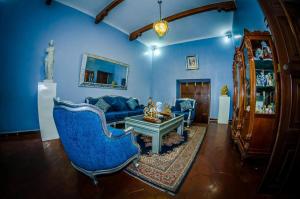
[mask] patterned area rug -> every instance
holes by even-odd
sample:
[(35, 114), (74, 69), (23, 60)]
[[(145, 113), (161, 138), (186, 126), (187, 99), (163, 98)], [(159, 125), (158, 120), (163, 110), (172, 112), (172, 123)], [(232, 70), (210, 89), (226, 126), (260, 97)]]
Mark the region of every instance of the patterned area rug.
[(154, 187), (167, 192), (171, 194), (175, 194), (178, 190), (184, 178), (188, 172), (198, 151), (203, 140), (204, 136), (206, 132), (206, 127), (197, 126), (193, 126), (185, 129), (183, 136), (179, 136), (176, 132), (171, 132), (164, 137), (163, 140), (162, 152), (159, 154), (151, 154), (151, 137), (139, 135), (137, 140), (141, 147), (142, 153), (138, 168), (135, 168), (133, 164), (130, 164), (124, 171), (130, 175), (145, 182), (150, 185)]

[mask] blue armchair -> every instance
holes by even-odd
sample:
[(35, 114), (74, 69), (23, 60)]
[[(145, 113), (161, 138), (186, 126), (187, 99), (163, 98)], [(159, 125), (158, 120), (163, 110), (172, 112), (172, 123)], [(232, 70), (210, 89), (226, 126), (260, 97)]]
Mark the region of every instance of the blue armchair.
[[(175, 106), (172, 107), (172, 113), (177, 114), (184, 114), (184, 121), (187, 125), (188, 128), (194, 120), (195, 118), (195, 109), (196, 101), (194, 99), (186, 98), (178, 98), (177, 100), (176, 98)], [(185, 108), (181, 106), (182, 101), (183, 102), (188, 103), (188, 106)]]
[(95, 106), (87, 104), (75, 104), (55, 99), (54, 100), (53, 116), (62, 144), (67, 155), (70, 160), (73, 167), (91, 178), (96, 186), (98, 182), (95, 175), (112, 173), (122, 169), (133, 160), (136, 167), (140, 156), (140, 150), (139, 146), (135, 141), (132, 128), (125, 130), (121, 130), (110, 127), (107, 127), (105, 117), (103, 112)]

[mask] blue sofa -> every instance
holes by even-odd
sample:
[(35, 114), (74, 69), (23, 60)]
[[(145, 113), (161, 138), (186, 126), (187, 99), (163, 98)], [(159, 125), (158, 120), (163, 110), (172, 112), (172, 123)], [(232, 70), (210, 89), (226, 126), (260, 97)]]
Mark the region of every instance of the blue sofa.
[(125, 97), (119, 96), (103, 96), (101, 97), (96, 98), (90, 97), (86, 97), (85, 102), (89, 104), (95, 105), (98, 101), (101, 98), (111, 106), (105, 114), (106, 120), (108, 124), (112, 124), (123, 123), (125, 118), (126, 117), (127, 117), (144, 114), (143, 113), (144, 106), (139, 104), (139, 101), (135, 98), (134, 98), (139, 105), (136, 109), (132, 110), (129, 108), (126, 102), (130, 99)]
[[(187, 125), (188, 128), (194, 120), (195, 118), (195, 109), (196, 101), (194, 99), (186, 98), (178, 98), (177, 100), (176, 98), (175, 106), (171, 107), (172, 113), (179, 114), (184, 114), (184, 121)], [(188, 101), (190, 103), (192, 108), (189, 109), (184, 111), (181, 111), (181, 107), (180, 103), (186, 101)]]

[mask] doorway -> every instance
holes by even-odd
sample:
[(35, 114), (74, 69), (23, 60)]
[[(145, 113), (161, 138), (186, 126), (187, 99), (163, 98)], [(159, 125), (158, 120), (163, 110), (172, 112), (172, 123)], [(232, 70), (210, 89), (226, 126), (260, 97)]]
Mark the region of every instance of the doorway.
[(210, 79), (186, 79), (182, 80), (177, 80), (177, 98), (191, 98), (196, 100), (196, 104), (195, 111), (196, 113), (194, 122), (199, 123), (207, 123), (209, 122), (210, 112), (210, 98), (211, 94)]

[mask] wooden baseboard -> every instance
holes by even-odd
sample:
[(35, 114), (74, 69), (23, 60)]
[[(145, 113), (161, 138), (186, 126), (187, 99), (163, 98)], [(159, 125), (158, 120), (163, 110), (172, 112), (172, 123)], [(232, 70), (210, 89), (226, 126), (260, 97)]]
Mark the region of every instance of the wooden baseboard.
[(0, 132), (0, 137), (16, 136), (23, 135), (29, 135), (36, 134), (40, 134), (40, 130), (38, 129), (34, 129), (36, 130), (19, 131), (7, 132)]
[[(218, 119), (216, 118), (210, 118), (209, 121), (209, 123), (218, 123)], [(232, 120), (229, 120), (228, 123), (229, 124), (231, 125), (232, 124)]]

